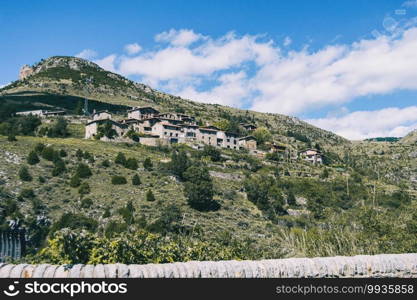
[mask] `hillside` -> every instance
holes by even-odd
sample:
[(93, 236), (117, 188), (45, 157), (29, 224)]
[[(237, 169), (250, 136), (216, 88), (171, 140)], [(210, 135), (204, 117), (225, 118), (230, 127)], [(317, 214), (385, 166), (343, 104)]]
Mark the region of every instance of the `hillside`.
[[(160, 92), (145, 85), (136, 83), (116, 74), (104, 70), (94, 63), (76, 57), (51, 57), (32, 66), (33, 73), (23, 80), (16, 81), (0, 90), (0, 103), (7, 101), (14, 103), (18, 102), (26, 104), (33, 103), (51, 105), (51, 103), (62, 103), (62, 107), (68, 109), (74, 109), (78, 100), (85, 98), (111, 104), (110, 109), (115, 110), (121, 110), (119, 105), (128, 106), (146, 106), (150, 105), (162, 111), (175, 111), (187, 113), (207, 122), (213, 123), (229, 119), (236, 119), (240, 121), (254, 123), (258, 126), (265, 126), (273, 133), (276, 139), (284, 143), (290, 143), (295, 141), (294, 136), (303, 140), (307, 139), (313, 142), (325, 145), (333, 145), (349, 143), (346, 139), (327, 131), (318, 128), (296, 118), (277, 114), (269, 114), (237, 109), (218, 105), (198, 103)], [(71, 106), (65, 100), (72, 102)]]
[(405, 144), (416, 144), (417, 142), (417, 130), (415, 130), (404, 136), (400, 141), (400, 143)]
[[(390, 141), (374, 141), (352, 142), (293, 118), (276, 114), (265, 114), (209, 104), (202, 104), (164, 94), (100, 69), (97, 65), (80, 59), (61, 57), (54, 57), (33, 66), (33, 74), (1, 90), (0, 151), (0, 230), (9, 232), (24, 229), (27, 235), (27, 256), (22, 258), (22, 262), (63, 264), (86, 263), (155, 263), (196, 260), (252, 259), (416, 252), (417, 188), (417, 175), (416, 145)], [(267, 127), (272, 134), (270, 141), (286, 144), (289, 149), (296, 150), (319, 144), (324, 156), (323, 164), (313, 164), (299, 157), (269, 154), (262, 159), (242, 150), (207, 148), (197, 150), (184, 144), (150, 147), (138, 143), (112, 142), (83, 139), (86, 117), (76, 112), (84, 97), (88, 97), (91, 109), (108, 109), (122, 117), (126, 108), (133, 105), (151, 105), (163, 111), (181, 111), (197, 117), (202, 123), (231, 122), (253, 122), (258, 126)], [(36, 108), (64, 108), (70, 115), (65, 118), (52, 117), (41, 119), (30, 116), (10, 116), (13, 111)]]

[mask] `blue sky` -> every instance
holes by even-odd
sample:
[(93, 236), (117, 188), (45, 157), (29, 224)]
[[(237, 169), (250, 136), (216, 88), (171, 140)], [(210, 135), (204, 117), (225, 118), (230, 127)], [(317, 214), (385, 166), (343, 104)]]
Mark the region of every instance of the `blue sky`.
[(357, 139), (384, 135), (401, 136), (417, 127), (417, 54), (417, 5), (417, 1), (374, 0), (326, 1), (301, 0), (283, 1), (73, 1), (18, 1), (4, 0), (0, 9), (0, 86), (17, 79), (18, 70), (22, 64), (31, 64), (53, 55), (75, 55), (92, 60), (107, 69), (162, 90), (198, 101), (216, 103), (262, 111), (293, 115), (352, 139)]

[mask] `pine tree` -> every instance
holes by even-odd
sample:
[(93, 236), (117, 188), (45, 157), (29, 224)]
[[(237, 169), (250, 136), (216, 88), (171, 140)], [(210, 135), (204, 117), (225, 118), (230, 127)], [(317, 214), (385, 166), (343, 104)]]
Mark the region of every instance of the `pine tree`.
[(130, 158), (126, 160), (125, 167), (132, 170), (137, 170), (138, 166), (137, 160), (134, 158)]
[(79, 177), (80, 178), (87, 178), (91, 176), (92, 174), (91, 170), (90, 169), (86, 164), (80, 163), (79, 163), (77, 168), (76, 173)]
[(36, 150), (35, 152), (34, 150), (30, 152), (27, 158), (27, 160), (28, 164), (33, 165), (37, 164), (40, 161), (38, 156), (36, 152)]
[(74, 188), (77, 187), (79, 187), (81, 183), (81, 181), (78, 175), (76, 174), (71, 177), (69, 185)]
[(115, 159), (115, 163), (118, 164), (125, 166), (126, 162), (126, 158), (124, 154), (121, 152), (119, 152), (116, 157)]
[(150, 171), (152, 171), (153, 167), (153, 165), (151, 159), (148, 157), (144, 160), (143, 165), (145, 169), (145, 170)]
[(146, 194), (146, 200), (150, 202), (151, 202), (155, 201), (155, 197), (152, 191), (153, 190), (148, 190)]
[(138, 174), (135, 174), (132, 178), (132, 185), (139, 185), (141, 184), (140, 177), (139, 178)]
[(19, 178), (23, 181), (32, 181), (32, 177), (29, 172), (28, 168), (26, 166), (22, 166), (19, 171)]

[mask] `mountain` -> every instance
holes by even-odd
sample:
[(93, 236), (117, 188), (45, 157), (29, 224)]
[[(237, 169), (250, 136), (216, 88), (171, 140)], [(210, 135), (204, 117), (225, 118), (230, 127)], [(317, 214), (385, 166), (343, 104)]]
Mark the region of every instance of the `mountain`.
[(349, 144), (348, 140), (328, 131), (320, 129), (296, 118), (278, 114), (262, 113), (244, 110), (213, 104), (205, 104), (184, 99), (158, 91), (146, 85), (134, 82), (119, 75), (105, 70), (94, 63), (83, 59), (72, 57), (55, 56), (41, 61), (30, 67), (26, 65), (21, 71), (21, 78), (0, 90), (0, 101), (20, 102), (25, 104), (34, 103), (41, 104), (69, 109), (73, 109), (77, 102), (87, 97), (93, 104), (103, 103), (110, 104), (109, 108), (113, 110), (120, 110), (132, 106), (152, 106), (162, 111), (174, 111), (183, 112), (195, 116), (199, 119), (212, 123), (221, 121), (225, 119), (232, 119), (267, 127), (278, 141), (289, 144), (297, 140), (302, 142), (308, 141), (325, 145), (332, 145)]
[(404, 136), (400, 141), (400, 143), (407, 144), (416, 144), (417, 142), (417, 129)]

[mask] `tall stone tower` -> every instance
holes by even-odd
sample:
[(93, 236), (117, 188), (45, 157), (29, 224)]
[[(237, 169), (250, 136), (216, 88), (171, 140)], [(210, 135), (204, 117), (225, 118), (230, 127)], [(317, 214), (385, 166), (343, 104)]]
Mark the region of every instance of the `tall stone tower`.
[(33, 69), (28, 65), (25, 65), (21, 67), (19, 74), (19, 79), (22, 80), (26, 78), (32, 74), (33, 73)]

